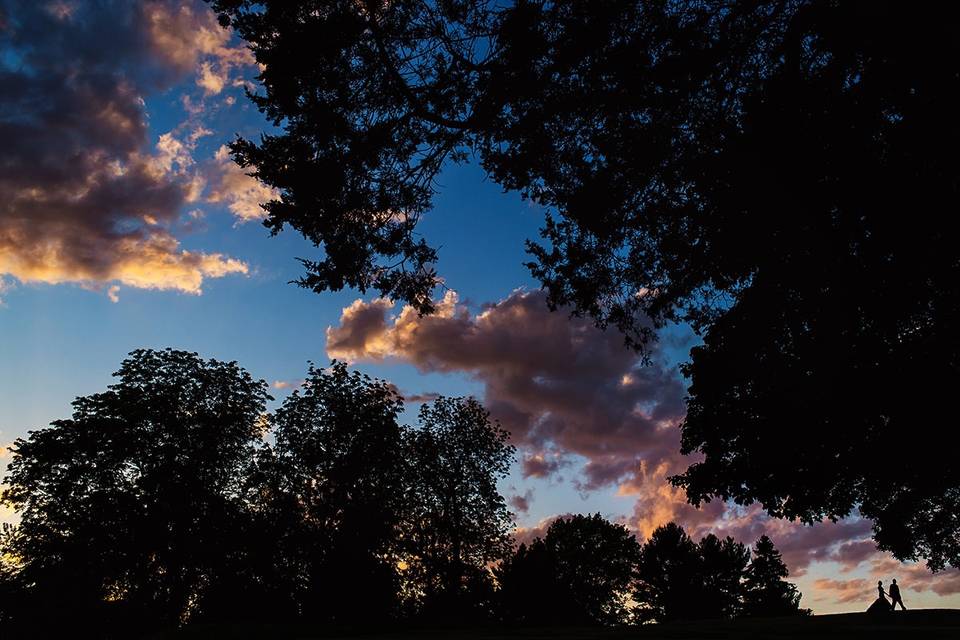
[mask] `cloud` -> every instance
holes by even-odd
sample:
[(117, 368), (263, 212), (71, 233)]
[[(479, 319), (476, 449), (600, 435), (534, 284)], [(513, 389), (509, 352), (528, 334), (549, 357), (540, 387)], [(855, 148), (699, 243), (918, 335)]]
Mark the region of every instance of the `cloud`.
[(213, 12), (201, 4), (189, 2), (177, 3), (153, 1), (145, 3), (142, 14), (142, 18), (151, 48), (154, 54), (182, 74), (192, 71), (196, 73), (196, 83), (207, 96), (219, 94), (226, 86), (234, 83), (230, 73), (238, 68), (255, 65), (255, 59), (249, 48), (240, 44), (231, 44), (230, 33), (219, 25)]
[(521, 472), (524, 477), (543, 478), (547, 478), (556, 474), (561, 468), (570, 462), (564, 459), (561, 454), (553, 453), (537, 452), (524, 454), (521, 460)]
[(302, 379), (288, 381), (286, 380), (275, 380), (271, 385), (272, 388), (276, 390), (281, 390), (294, 389), (300, 387), (305, 381)]
[(570, 518), (576, 514), (569, 513), (565, 513), (552, 516), (542, 519), (535, 525), (531, 527), (518, 527), (514, 533), (514, 541), (517, 546), (524, 544), (528, 545), (537, 538), (544, 538), (551, 524), (557, 520)]
[(843, 543), (830, 555), (829, 559), (841, 565), (841, 571), (845, 573), (849, 572), (857, 568), (864, 562), (878, 555), (876, 544), (872, 539), (866, 539), (862, 540), (856, 540)]
[(509, 503), (517, 512), (525, 514), (529, 512), (533, 496), (533, 491), (529, 489), (523, 493), (525, 494), (518, 494), (514, 495), (509, 499)]
[(814, 585), (816, 590), (822, 594), (817, 600), (827, 599), (827, 593), (836, 603), (849, 603), (863, 600), (868, 602), (876, 597), (876, 583), (866, 579), (839, 580), (823, 578), (815, 580)]
[[(511, 432), (521, 451), (520, 470), (524, 477), (556, 478), (563, 468), (579, 464), (573, 485), (584, 492), (614, 486), (618, 495), (635, 498), (633, 512), (623, 521), (643, 539), (665, 522), (677, 521), (697, 539), (711, 532), (752, 544), (764, 533), (773, 539), (794, 577), (806, 574), (814, 562), (833, 562), (854, 566), (871, 557), (871, 522), (855, 516), (836, 523), (826, 522), (809, 525), (769, 517), (758, 504), (742, 507), (715, 500), (696, 508), (687, 503), (683, 491), (672, 486), (667, 478), (683, 470), (692, 460), (679, 454), (679, 424), (684, 412), (682, 382), (655, 347), (652, 366), (644, 367), (614, 332), (604, 333), (585, 320), (570, 317), (563, 310), (548, 312), (542, 293), (519, 291), (472, 314), (452, 292), (443, 297), (437, 315), (421, 317), (408, 307), (398, 309), (388, 300), (356, 301), (344, 309), (338, 324), (327, 329), (327, 351), (330, 356), (355, 361), (403, 361), (425, 372), (465, 373), (481, 383), (486, 406)], [(517, 529), (517, 541), (528, 541), (543, 533), (557, 515), (533, 527)], [(523, 512), (523, 496), (512, 496), (510, 505)], [(823, 588), (843, 599), (836, 583)], [(948, 580), (936, 583), (941, 592), (949, 589), (953, 583)]]
[(207, 173), (211, 189), (206, 201), (216, 203), (224, 203), (240, 223), (263, 219), (267, 215), (261, 205), (278, 197), (278, 191), (263, 184), (255, 178), (247, 174), (231, 157), (227, 146), (223, 145), (216, 152), (212, 163), (208, 168)]
[(148, 153), (147, 128), (143, 94), (164, 88), (177, 78), (181, 58), (158, 55), (154, 16), (164, 12), (180, 14), (171, 2), (138, 3), (61, 3), (62, 8), (49, 12), (42, 3), (10, 3), (8, 27), (0, 43), (0, 137), (4, 142), (3, 161), (0, 165), (0, 272), (27, 283), (77, 283), (89, 288), (109, 290), (109, 284), (200, 294), (204, 280), (248, 272), (247, 264), (223, 254), (185, 250), (176, 236), (182, 207), (198, 197), (202, 183), (188, 168), (192, 163), (187, 146), (172, 135), (161, 136), (154, 153)]
[(6, 278), (0, 275), (0, 307), (5, 306), (4, 295), (13, 290), (16, 286), (12, 279)]
[(900, 588), (920, 592), (930, 591), (940, 596), (947, 596), (960, 593), (960, 569), (954, 568), (935, 573), (928, 570), (924, 565), (916, 563), (901, 563), (888, 554), (879, 554), (870, 563), (870, 573), (876, 579), (888, 580), (896, 578)]
[[(387, 300), (357, 301), (344, 309), (338, 326), (327, 328), (327, 355), (352, 361), (394, 358), (409, 362), (424, 372), (464, 372), (483, 383), (486, 407), (512, 434), (513, 440), (535, 456), (552, 449), (587, 458), (585, 485), (592, 489), (616, 482), (622, 474), (638, 468), (643, 460), (656, 464), (666, 459), (683, 466), (675, 453), (679, 441), (677, 424), (683, 413), (683, 386), (677, 371), (660, 361), (643, 367), (634, 353), (624, 348), (620, 334), (597, 330), (589, 320), (568, 317), (565, 312), (549, 312), (542, 292), (519, 291), (473, 315), (451, 291), (439, 302), (437, 314), (423, 317), (407, 306), (391, 319), (392, 304)], [(531, 456), (525, 467), (533, 473), (544, 472)], [(610, 474), (613, 467), (624, 473)], [(630, 384), (621, 383), (628, 376)]]
[(441, 394), (434, 392), (422, 392), (424, 393), (401, 394), (405, 401), (415, 403), (420, 403), (431, 402), (439, 398)]
[(820, 595), (817, 600), (825, 600), (831, 598), (840, 603), (848, 603), (860, 601), (871, 602), (876, 596), (877, 581), (881, 580), (888, 586), (891, 579), (896, 579), (901, 590), (919, 593), (930, 591), (942, 597), (954, 595), (960, 593), (960, 570), (952, 569), (934, 574), (921, 565), (902, 563), (890, 557), (873, 560), (869, 579), (859, 578), (846, 580), (826, 579), (818, 579), (813, 583)]

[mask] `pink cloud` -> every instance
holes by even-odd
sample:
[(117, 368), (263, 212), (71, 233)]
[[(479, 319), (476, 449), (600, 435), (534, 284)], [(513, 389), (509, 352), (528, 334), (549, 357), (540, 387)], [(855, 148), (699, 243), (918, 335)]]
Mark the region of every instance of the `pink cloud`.
[(542, 292), (519, 291), (473, 315), (451, 291), (438, 305), (438, 314), (421, 317), (412, 308), (404, 308), (394, 317), (388, 316), (394, 307), (388, 300), (356, 301), (344, 310), (338, 326), (327, 328), (327, 355), (352, 361), (401, 359), (426, 372), (465, 372), (484, 384), (484, 400), (491, 413), (512, 433), (514, 441), (529, 453), (522, 467), (533, 476), (556, 472), (556, 462), (547, 464), (542, 451), (553, 449), (587, 458), (584, 486), (590, 490), (613, 484), (645, 461), (653, 465), (669, 458), (672, 467), (683, 462), (675, 455), (679, 442), (677, 424), (683, 413), (683, 385), (677, 372), (655, 357), (653, 366), (642, 366), (635, 353), (624, 348), (622, 335), (600, 331), (587, 319), (570, 318), (565, 312), (549, 312)]

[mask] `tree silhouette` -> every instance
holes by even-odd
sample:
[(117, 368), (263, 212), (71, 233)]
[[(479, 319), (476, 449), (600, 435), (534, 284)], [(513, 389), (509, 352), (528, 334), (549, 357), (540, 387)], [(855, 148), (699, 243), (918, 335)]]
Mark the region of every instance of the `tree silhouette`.
[(348, 370), (344, 362), (334, 362), (329, 369), (311, 368), (301, 389), (293, 392), (271, 418), (275, 443), (264, 465), (268, 489), (261, 503), (279, 525), (276, 548), (285, 573), (297, 576), (293, 596), (299, 604), (299, 613), (309, 619), (351, 623), (361, 619), (368, 622), (396, 615), (398, 583), (396, 568), (397, 538), (405, 504), (401, 429), (396, 421), (404, 403), (391, 384)]
[(697, 545), (678, 524), (671, 522), (656, 529), (642, 548), (637, 570), (638, 582), (634, 598), (639, 605), (635, 611), (638, 620), (642, 622), (653, 621), (662, 622), (687, 619), (695, 619), (699, 617), (700, 598), (703, 594), (700, 556)]
[(567, 587), (557, 579), (554, 559), (543, 539), (538, 537), (528, 544), (522, 543), (496, 567), (495, 574), (498, 585), (498, 607), (501, 618), (508, 624), (547, 625), (557, 622), (565, 622), (564, 617), (569, 614), (576, 619), (578, 613), (572, 610)]
[[(265, 382), (256, 380), (235, 364), (201, 359), (196, 354), (171, 350), (135, 350), (123, 363), (108, 391), (74, 400), (72, 419), (57, 421), (16, 441), (2, 499), (18, 511), (21, 522), (3, 538), (3, 554), (16, 558), (15, 575), (26, 609), (15, 613), (38, 631), (46, 624), (88, 625), (90, 630), (126, 620), (150, 627), (178, 624), (203, 610), (208, 586), (222, 581), (244, 550), (236, 532), (244, 530), (245, 511), (241, 496), (247, 462), (265, 430), (261, 417), (268, 399)], [(45, 610), (57, 611), (57, 616), (43, 616)]]
[(640, 555), (640, 547), (635, 538), (624, 526), (607, 521), (598, 514), (590, 516), (580, 515), (556, 519), (549, 527), (543, 539), (536, 538), (529, 546), (523, 545), (498, 568), (497, 575), (504, 612), (508, 620), (538, 624), (622, 624), (628, 621), (628, 601), (633, 586), (635, 569)]
[(767, 535), (763, 535), (756, 542), (750, 563), (746, 571), (744, 585), (744, 615), (755, 617), (771, 617), (810, 614), (809, 610), (799, 608), (800, 594), (795, 585), (784, 580), (790, 573), (782, 560), (781, 555)]
[(708, 618), (733, 618), (741, 614), (744, 595), (744, 589), (741, 583), (750, 558), (750, 552), (744, 545), (728, 537), (721, 540), (713, 534), (707, 534), (699, 543), (701, 585), (703, 593), (697, 604), (700, 610), (697, 617)]
[[(437, 2), (213, 0), (224, 24), (233, 25), (263, 65), (263, 92), (251, 98), (282, 131), (232, 145), (237, 161), (283, 195), (267, 205), (267, 226), (275, 232), (288, 224), (325, 249), (323, 259), (305, 261), (304, 285), (315, 289), (372, 288), (430, 312), (437, 253), (413, 232), (445, 163), (477, 158), (492, 179), (548, 208), (543, 244), (531, 244), (533, 274), (547, 287), (551, 305), (567, 305), (617, 326), (639, 348), (652, 337), (647, 321), (686, 320), (704, 335), (687, 372), (693, 379), (682, 447), (706, 457), (677, 480), (695, 502), (710, 496), (762, 502), (771, 514), (813, 521), (859, 511), (876, 522), (876, 541), (899, 558), (928, 558), (933, 568), (960, 563), (956, 513), (960, 507), (960, 470), (945, 447), (935, 399), (948, 396), (960, 381), (956, 329), (960, 315), (960, 251), (942, 216), (957, 200), (960, 65), (960, 7), (930, 2), (921, 12), (874, 1), (640, 2)], [(902, 457), (901, 434), (907, 432), (924, 447), (922, 456)]]
[(431, 619), (466, 620), (473, 616), (489, 615), (493, 588), (488, 567), (490, 563), (500, 560), (509, 552), (512, 517), (495, 483), (506, 476), (515, 451), (508, 442), (509, 434), (489, 419), (489, 414), (476, 399), (441, 397), (421, 407), (418, 428), (407, 431), (405, 449), (408, 466), (408, 492), (405, 539), (408, 554), (405, 560), (406, 592), (419, 604), (422, 615)]

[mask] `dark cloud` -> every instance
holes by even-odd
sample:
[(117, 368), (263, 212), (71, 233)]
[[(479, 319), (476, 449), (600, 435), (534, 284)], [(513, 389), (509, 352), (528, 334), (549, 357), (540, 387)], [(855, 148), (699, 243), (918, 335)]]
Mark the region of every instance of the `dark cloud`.
[(830, 560), (841, 565), (841, 571), (846, 572), (854, 570), (864, 562), (879, 555), (876, 544), (872, 539), (866, 539), (864, 540), (858, 540), (842, 543), (829, 557)]
[(529, 489), (522, 494), (516, 494), (511, 497), (508, 502), (517, 512), (525, 514), (529, 512), (531, 503), (533, 498), (533, 491)]
[(541, 452), (535, 453), (525, 453), (521, 459), (521, 472), (524, 477), (541, 478), (547, 478), (552, 476), (564, 466), (569, 465), (569, 460), (566, 460), (558, 454), (553, 454)]
[(185, 251), (174, 234), (184, 206), (198, 199), (203, 180), (187, 169), (191, 161), (182, 143), (168, 136), (150, 148), (143, 96), (166, 87), (185, 72), (179, 65), (197, 61), (201, 48), (165, 56), (171, 42), (163, 40), (165, 15), (180, 16), (177, 27), (194, 36), (213, 14), (171, 2), (44, 2), (0, 0), (4, 26), (0, 33), (0, 137), (5, 145), (0, 163), (0, 272), (25, 282), (74, 283), (98, 287), (113, 282), (136, 287), (174, 289), (197, 294), (205, 278), (247, 272), (246, 264), (221, 255)]
[(431, 402), (440, 397), (440, 394), (433, 392), (425, 392), (423, 393), (419, 393), (403, 394), (405, 401), (415, 403)]

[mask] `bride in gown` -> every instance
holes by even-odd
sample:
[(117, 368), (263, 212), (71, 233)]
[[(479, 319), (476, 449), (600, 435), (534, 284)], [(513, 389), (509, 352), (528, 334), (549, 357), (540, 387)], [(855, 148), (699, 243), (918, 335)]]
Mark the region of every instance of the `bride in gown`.
[(891, 607), (890, 603), (887, 599), (887, 595), (883, 588), (882, 581), (878, 581), (878, 597), (870, 606), (866, 612), (870, 613), (890, 612)]

